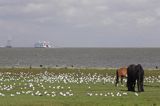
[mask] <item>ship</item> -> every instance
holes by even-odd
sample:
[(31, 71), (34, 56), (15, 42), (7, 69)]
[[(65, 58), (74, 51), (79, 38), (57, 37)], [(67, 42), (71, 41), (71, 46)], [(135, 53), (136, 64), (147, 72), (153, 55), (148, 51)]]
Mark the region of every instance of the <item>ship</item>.
[(38, 41), (40, 42), (36, 42), (34, 45), (35, 48), (51, 48), (51, 46), (49, 42), (43, 41)]

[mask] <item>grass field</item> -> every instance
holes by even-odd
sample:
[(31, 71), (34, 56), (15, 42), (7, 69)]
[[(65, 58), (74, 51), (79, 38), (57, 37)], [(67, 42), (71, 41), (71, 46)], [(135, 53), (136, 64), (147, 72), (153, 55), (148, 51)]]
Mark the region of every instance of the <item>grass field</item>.
[(116, 88), (114, 84), (115, 80), (115, 69), (88, 69), (60, 68), (52, 68), (48, 69), (42, 68), (34, 68), (30, 69), (24, 68), (0, 68), (0, 106), (160, 106), (160, 70), (145, 70), (145, 79), (144, 86), (145, 92), (140, 93), (136, 92), (128, 92), (125, 85), (120, 85)]

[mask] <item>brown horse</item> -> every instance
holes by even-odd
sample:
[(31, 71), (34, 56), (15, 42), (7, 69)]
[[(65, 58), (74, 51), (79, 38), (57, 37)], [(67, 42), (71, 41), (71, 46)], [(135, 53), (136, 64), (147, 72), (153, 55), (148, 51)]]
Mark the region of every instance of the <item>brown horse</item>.
[(121, 84), (123, 84), (123, 78), (126, 78), (127, 76), (127, 68), (125, 67), (121, 68), (120, 68), (116, 70), (116, 81), (115, 85), (117, 86), (119, 82), (119, 76), (121, 79)]

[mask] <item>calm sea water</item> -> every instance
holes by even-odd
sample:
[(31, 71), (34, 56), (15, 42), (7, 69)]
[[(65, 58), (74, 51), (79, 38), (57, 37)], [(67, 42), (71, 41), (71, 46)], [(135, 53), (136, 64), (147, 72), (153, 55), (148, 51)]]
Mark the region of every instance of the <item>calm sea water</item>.
[(153, 68), (156, 66), (160, 67), (160, 48), (54, 48), (50, 49), (40, 48), (0, 48), (0, 67), (17, 66), (23, 67), (27, 67), (31, 65), (36, 67), (41, 65), (45, 66), (54, 67), (57, 65), (61, 67), (71, 66), (72, 65), (76, 67), (116, 67), (127, 66), (130, 64), (141, 64), (146, 68)]

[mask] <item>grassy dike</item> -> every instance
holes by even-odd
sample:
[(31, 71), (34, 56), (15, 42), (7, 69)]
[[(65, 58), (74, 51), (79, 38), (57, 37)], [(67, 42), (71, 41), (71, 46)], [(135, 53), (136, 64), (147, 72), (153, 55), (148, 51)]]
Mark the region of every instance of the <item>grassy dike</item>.
[(115, 87), (114, 83), (115, 73), (115, 69), (109, 69), (101, 68), (103, 69), (91, 68), (85, 68), (81, 69), (75, 68), (31, 68), (33, 69), (25, 68), (0, 68), (0, 106), (160, 106), (160, 70), (145, 70), (145, 87), (144, 85), (145, 92), (140, 93), (134, 92), (128, 92), (126, 87), (124, 86)]

